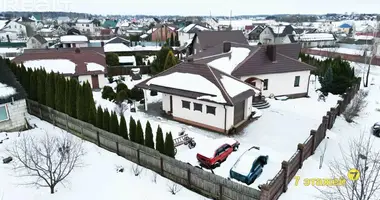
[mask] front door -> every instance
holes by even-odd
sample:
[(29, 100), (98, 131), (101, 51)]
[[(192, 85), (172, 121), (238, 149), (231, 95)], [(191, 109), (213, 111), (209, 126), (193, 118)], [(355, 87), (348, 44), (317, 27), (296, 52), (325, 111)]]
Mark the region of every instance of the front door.
[(170, 113), (173, 113), (173, 100), (171, 95), (170, 98)]
[(91, 79), (92, 83), (92, 88), (95, 89), (99, 89), (99, 80), (97, 75), (93, 75), (91, 76), (92, 80)]
[(245, 112), (244, 113), (245, 107), (245, 99), (244, 101), (237, 103), (234, 105), (234, 125), (235, 125), (244, 120), (244, 116)]

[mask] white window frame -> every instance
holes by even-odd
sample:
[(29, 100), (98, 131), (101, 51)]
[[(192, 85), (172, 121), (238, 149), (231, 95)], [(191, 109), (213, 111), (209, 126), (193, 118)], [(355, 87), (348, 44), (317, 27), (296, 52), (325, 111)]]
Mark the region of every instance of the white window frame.
[(7, 114), (7, 119), (1, 120), (0, 121), (1, 122), (7, 121), (10, 120), (10, 117), (7, 105), (0, 105), (0, 108), (4, 107), (5, 108), (6, 116)]

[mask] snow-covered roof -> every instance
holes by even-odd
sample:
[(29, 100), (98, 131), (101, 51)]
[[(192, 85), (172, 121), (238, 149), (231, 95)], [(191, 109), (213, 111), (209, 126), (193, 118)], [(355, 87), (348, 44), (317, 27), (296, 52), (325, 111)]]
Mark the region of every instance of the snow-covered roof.
[(119, 63), (134, 63), (132, 64), (136, 65), (136, 60), (135, 56), (121, 56), (117, 57), (119, 58)]
[[(158, 51), (162, 48), (159, 46), (144, 46), (146, 47), (139, 45), (131, 47), (132, 51)], [(174, 50), (174, 47), (173, 48)]]
[(146, 33), (148, 34), (152, 34), (157, 28), (151, 28), (153, 29), (149, 29)]
[(355, 35), (354, 38), (356, 40), (373, 40), (374, 38), (374, 36), (366, 35)]
[(36, 69), (43, 68), (48, 72), (52, 72), (66, 74), (75, 74), (76, 64), (69, 60), (65, 59), (44, 59), (42, 60), (32, 60), (26, 61), (23, 63), (26, 68)]
[(79, 19), (75, 22), (78, 23), (83, 24), (92, 23), (93, 21), (94, 20), (84, 19)]
[(170, 74), (153, 78), (146, 83), (148, 85), (152, 84), (155, 85), (169, 88), (173, 88), (181, 90), (196, 92), (211, 95), (209, 96), (201, 97), (197, 99), (200, 99), (206, 98), (213, 101), (221, 103), (226, 103), (226, 102), (219, 88), (213, 83), (208, 80), (202, 76), (194, 74), (186, 73), (175, 72)]
[(252, 148), (252, 149), (248, 151), (243, 154), (232, 168), (232, 170), (242, 175), (246, 175), (245, 176), (249, 174), (252, 167), (253, 162), (261, 155), (259, 150)]
[(101, 65), (97, 63), (91, 62), (87, 63), (86, 62), (87, 71), (103, 71), (103, 73), (105, 69), (104, 66)]
[(222, 75), (221, 82), (223, 86), (226, 90), (230, 97), (234, 97), (248, 90), (253, 89), (254, 89), (256, 93), (257, 93), (261, 92), (257, 89), (253, 88), (247, 84), (245, 84), (240, 81), (228, 76)]
[(4, 28), (4, 27), (7, 23), (9, 20), (0, 20), (0, 29)]
[(300, 42), (301, 41), (331, 41), (335, 40), (335, 38), (333, 34), (327, 33), (307, 33), (305, 34), (299, 35), (298, 37), (296, 35), (295, 39), (299, 39), (298, 38), (299, 37)]
[(46, 33), (52, 32), (54, 30), (50, 28), (42, 28), (44, 29), (40, 29), (39, 32)]
[(131, 51), (131, 48), (124, 44), (120, 43), (108, 43), (104, 45), (104, 52), (122, 52)]
[(275, 34), (279, 34), (283, 33), (283, 32), (286, 27), (287, 26), (281, 25), (272, 25), (268, 27), (271, 27), (273, 31)]
[(8, 98), (8, 97), (13, 95), (16, 94), (16, 89), (5, 84), (1, 83), (0, 84), (0, 99), (4, 99)]
[(200, 31), (209, 30), (209, 29), (199, 25), (195, 24), (191, 24), (183, 28), (181, 28), (181, 32), (185, 32), (186, 33), (190, 31), (190, 30), (194, 28), (200, 30)]
[(236, 67), (238, 65), (249, 55), (250, 51), (248, 48), (238, 47), (231, 47), (231, 58), (227, 54), (226, 56), (212, 61), (208, 63), (208, 65), (219, 70), (224, 72), (228, 74), (232, 74), (231, 73)]
[(140, 36), (140, 38), (144, 39), (149, 36), (148, 35), (148, 34), (144, 34)]
[(88, 42), (88, 38), (86, 36), (82, 35), (65, 35), (60, 37), (60, 41), (63, 43), (72, 42)]
[(236, 140), (232, 138), (226, 137), (223, 138), (215, 139), (207, 143), (207, 148), (203, 148), (199, 153), (204, 156), (208, 158), (213, 158), (216, 150), (221, 146), (225, 144), (227, 144), (232, 145), (236, 143)]

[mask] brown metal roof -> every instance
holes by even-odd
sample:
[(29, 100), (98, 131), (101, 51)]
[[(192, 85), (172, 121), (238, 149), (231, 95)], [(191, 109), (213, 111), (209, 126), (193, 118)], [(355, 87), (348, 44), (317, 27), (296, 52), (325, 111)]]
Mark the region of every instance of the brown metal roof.
[[(66, 59), (71, 61), (77, 65), (75, 70), (75, 74), (66, 74), (69, 75), (76, 75), (74, 76), (83, 75), (88, 75), (105, 74), (107, 69), (103, 48), (99, 47), (89, 47), (85, 48), (80, 48), (80, 53), (76, 53), (74, 48), (45, 49), (26, 49), (22, 55), (15, 57), (12, 61), (18, 64), (26, 61), (46, 59)], [(101, 65), (105, 67), (105, 71), (87, 71), (87, 67), (86, 63), (90, 63), (88, 62), (93, 62)]]
[[(230, 77), (242, 83), (243, 84), (247, 84), (240, 80), (233, 77), (218, 70), (208, 66), (208, 65), (191, 62), (183, 62), (157, 75), (139, 83), (136, 87), (153, 90), (164, 93), (170, 94), (196, 99), (199, 97), (206, 95), (211, 95), (209, 94), (183, 90), (172, 88), (164, 87), (156, 85), (151, 84), (147, 85), (146, 83), (150, 80), (154, 78), (171, 74), (176, 72), (193, 74), (202, 76), (214, 84), (218, 87), (222, 94), (226, 102), (225, 105), (234, 105), (234, 103), (240, 102), (255, 94), (254, 89), (246, 91), (234, 97), (229, 96), (226, 90), (223, 86), (220, 81), (223, 75)], [(202, 100), (207, 101), (213, 102), (209, 100)], [(215, 102), (214, 103), (222, 104), (218, 102)]]
[[(213, 47), (209, 48), (208, 49), (198, 53), (190, 56), (191, 59), (192, 57), (195, 61), (196, 59), (198, 63), (203, 63), (201, 60), (205, 59), (207, 57), (215, 57), (215, 55), (222, 54), (223, 54), (223, 43), (224, 42), (228, 42), (231, 43), (231, 47), (241, 47), (250, 49), (251, 51), (252, 52), (259, 48), (258, 46), (252, 46), (248, 44), (244, 44), (238, 43), (231, 41), (223, 41), (222, 43), (219, 44)], [(224, 53), (223, 57), (230, 54), (231, 53)], [(199, 62), (198, 60), (199, 58)]]
[(196, 33), (193, 39), (193, 42), (198, 38), (202, 49), (207, 49), (215, 46), (219, 44), (223, 43), (223, 41), (229, 41), (242, 44), (249, 44), (242, 31), (238, 30), (234, 30), (236, 31), (204, 31)]

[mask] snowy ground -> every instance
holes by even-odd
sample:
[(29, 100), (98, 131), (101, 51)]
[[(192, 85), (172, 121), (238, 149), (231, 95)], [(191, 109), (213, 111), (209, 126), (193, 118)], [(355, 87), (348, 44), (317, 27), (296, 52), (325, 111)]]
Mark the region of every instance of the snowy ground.
[[(318, 95), (314, 90), (319, 87), (315, 85), (314, 77), (312, 78), (310, 88), (310, 98), (289, 99), (285, 101), (275, 100), (270, 100), (271, 107), (262, 111), (262, 116), (257, 120), (247, 126), (239, 135), (233, 137), (241, 143), (239, 151), (232, 153), (224, 163), (213, 172), (224, 177), (229, 177), (229, 171), (242, 153), (247, 149), (253, 146), (260, 146), (263, 153), (269, 156), (269, 162), (264, 168), (264, 173), (250, 186), (256, 188), (260, 184), (266, 183), (268, 179), (272, 179), (281, 168), (281, 162), (288, 159), (295, 153), (298, 143), (303, 143), (309, 135), (311, 129), (316, 129), (322, 121), (322, 117), (331, 107), (335, 106), (339, 97), (330, 94), (324, 103), (317, 100)], [(196, 154), (208, 150), (209, 143), (218, 138), (226, 137), (226, 136), (189, 126), (148, 114), (139, 109), (136, 113), (124, 112), (127, 120), (131, 114), (135, 120), (139, 119), (145, 127), (146, 120), (149, 120), (154, 131), (160, 124), (164, 132), (172, 132), (174, 136), (184, 128), (190, 137), (194, 137), (197, 145), (194, 149), (189, 149), (185, 146), (179, 147), (176, 158), (185, 162), (197, 165)], [(98, 105), (111, 110), (115, 109), (115, 104), (107, 100), (101, 99), (101, 92), (94, 92), (94, 97)], [(130, 81), (128, 77), (125, 82), (130, 89), (140, 81)], [(149, 103), (153, 102), (160, 103), (160, 95), (148, 98)], [(116, 88), (116, 83), (111, 84), (111, 86)], [(153, 107), (148, 104), (148, 109)], [(143, 76), (143, 80), (149, 77)]]
[[(360, 56), (364, 55), (364, 49), (358, 49), (342, 48), (311, 48), (312, 50), (327, 51), (338, 53), (346, 54), (357, 55), (362, 55)], [(367, 55), (371, 55), (371, 51), (367, 51)]]
[[(172, 195), (169, 191), (169, 186), (173, 184), (171, 181), (157, 175), (157, 182), (153, 183), (154, 172), (144, 168), (140, 176), (135, 176), (132, 171), (132, 167), (134, 164), (125, 159), (98, 147), (90, 142), (84, 142), (84, 149), (86, 153), (83, 159), (84, 167), (75, 169), (68, 177), (69, 183), (64, 186), (58, 184), (55, 194), (50, 194), (49, 188), (37, 188), (33, 186), (24, 186), (25, 182), (30, 180), (29, 177), (15, 177), (11, 164), (0, 164), (0, 199), (3, 200), (49, 200), (87, 199), (96, 200), (101, 200), (110, 199), (114, 200), (131, 199), (137, 199), (141, 200), (152, 199), (177, 199), (200, 200), (205, 198), (183, 187), (176, 195)], [(44, 136), (44, 130), (51, 134), (67, 134), (66, 132), (46, 122), (32, 116), (28, 116), (32, 124), (36, 124), (38, 128), (22, 132), (22, 135), (28, 134), (34, 137), (39, 137)], [(19, 139), (16, 133), (8, 133), (10, 140), (5, 140), (3, 144), (0, 144), (0, 157), (4, 158), (8, 156), (6, 148), (11, 146), (15, 140)], [(119, 166), (123, 167), (125, 170), (122, 174), (115, 169)], [(5, 134), (0, 132), (0, 140), (5, 139)]]
[[(300, 181), (304, 178), (327, 178), (331, 177), (328, 165), (335, 159), (342, 159), (341, 147), (345, 151), (347, 150), (349, 141), (359, 138), (360, 134), (363, 133), (373, 138), (373, 146), (375, 151), (380, 150), (380, 139), (375, 137), (370, 134), (370, 127), (376, 122), (380, 121), (380, 102), (379, 98), (380, 94), (380, 66), (372, 66), (369, 80), (370, 84), (368, 88), (369, 93), (366, 99), (368, 104), (364, 110), (359, 115), (359, 117), (355, 118), (355, 123), (350, 124), (345, 121), (343, 117), (338, 117), (336, 120), (333, 128), (327, 131), (327, 136), (330, 139), (325, 139), (317, 149), (315, 154), (307, 159), (304, 163), (302, 169), (295, 175), (300, 177)], [(311, 186), (307, 187), (300, 184), (296, 187), (294, 180), (289, 185), (288, 191), (281, 196), (279, 200), (308, 199), (313, 199), (321, 195), (317, 189)], [(322, 169), (319, 169), (320, 156), (326, 147), (326, 151), (323, 164)], [(366, 65), (355, 62), (355, 66), (361, 68), (361, 70), (366, 71), (367, 69)]]

